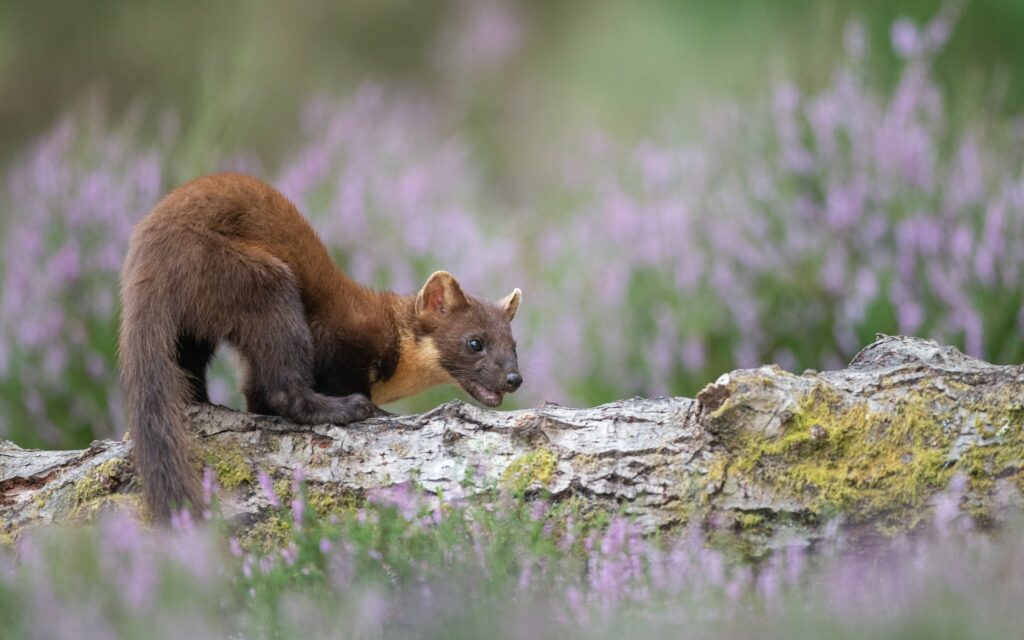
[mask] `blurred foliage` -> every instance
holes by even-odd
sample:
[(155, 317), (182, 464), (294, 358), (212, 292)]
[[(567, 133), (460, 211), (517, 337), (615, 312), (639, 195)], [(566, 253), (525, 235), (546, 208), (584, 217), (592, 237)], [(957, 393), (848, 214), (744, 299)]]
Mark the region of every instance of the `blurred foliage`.
[[(935, 0), (818, 2), (799, 0), (735, 0), (725, 3), (692, 0), (652, 0), (639, 3), (529, 0), (508, 5), (522, 23), (525, 42), (494, 71), (481, 74), (451, 61), (447, 49), (473, 1), (364, 0), (278, 2), (122, 0), (72, 1), (0, 2), (0, 161), (47, 128), (72, 105), (95, 91), (106, 98), (115, 114), (140, 101), (179, 115), (186, 130), (195, 131), (205, 147), (225, 151), (245, 149), (276, 160), (292, 143), (296, 111), (312, 92), (345, 93), (366, 80), (404, 83), (458, 105), (453, 111), (460, 129), (470, 134), (493, 178), (508, 188), (529, 189), (545, 167), (532, 160), (550, 155), (550, 139), (583, 125), (630, 137), (648, 134), (664, 114), (681, 104), (749, 97), (767, 89), (773, 73), (783, 71), (804, 86), (824, 83), (841, 48), (843, 26), (852, 15), (864, 19), (877, 46), (885, 41), (890, 23), (901, 14), (922, 21), (936, 10)], [(952, 43), (939, 62), (940, 76), (958, 94), (967, 87), (1000, 83), (1008, 94), (1007, 107), (1017, 112), (1024, 103), (1024, 49), (1018, 43), (1024, 24), (1024, 5), (1014, 0), (975, 0), (969, 4)], [(875, 71), (895, 82), (898, 68), (892, 55), (880, 56)], [(196, 166), (194, 148), (173, 180), (185, 180)]]
[[(1009, 0), (967, 2), (941, 46), (916, 54), (940, 5), (933, 2), (597, 2), (320, 2), (107, 2), (90, 3), (0, 3), (0, 161), (7, 163), (0, 218), (4, 233), (0, 322), (0, 431), (24, 444), (75, 446), (119, 430), (114, 343), (117, 269), (131, 226), (165, 190), (200, 173), (229, 168), (253, 173), (277, 185), (307, 213), (341, 265), (359, 281), (411, 293), (434, 268), (450, 268), (474, 294), (497, 297), (520, 285), (526, 298), (516, 326), (527, 385), (511, 402), (565, 401), (588, 404), (635, 393), (692, 393), (725, 370), (773, 360), (791, 369), (839, 366), (878, 331), (915, 333), (961, 345), (971, 354), (1009, 363), (1024, 357), (1018, 266), (1024, 262), (1024, 195), (1018, 113), (1024, 112), (1021, 6)], [(225, 359), (217, 360), (212, 397), (239, 406)], [(456, 393), (441, 389), (404, 404), (403, 410), (424, 409)]]
[[(172, 530), (146, 528), (128, 511), (104, 511), (91, 523), (68, 528), (40, 527), (24, 532), (11, 550), (0, 548), (0, 620), (11, 637), (72, 638), (481, 638), (837, 638), (1015, 638), (1022, 624), (1020, 571), (1024, 566), (1017, 528), (993, 539), (973, 531), (969, 520), (958, 515), (959, 494), (940, 495), (933, 527), (922, 526), (916, 537), (858, 547), (845, 542), (838, 527), (830, 527), (814, 549), (797, 543), (773, 550), (755, 564), (714, 547), (714, 539), (732, 535), (728, 529), (644, 537), (636, 524), (613, 514), (588, 513), (568, 503), (551, 504), (495, 491), (469, 500), (457, 486), (439, 496), (425, 496), (410, 483), (374, 490), (363, 498), (325, 499), (322, 488), (266, 478), (264, 519), (239, 538), (229, 538), (231, 525), (216, 513), (202, 526), (180, 520)], [(759, 516), (752, 512), (745, 526), (757, 527)]]

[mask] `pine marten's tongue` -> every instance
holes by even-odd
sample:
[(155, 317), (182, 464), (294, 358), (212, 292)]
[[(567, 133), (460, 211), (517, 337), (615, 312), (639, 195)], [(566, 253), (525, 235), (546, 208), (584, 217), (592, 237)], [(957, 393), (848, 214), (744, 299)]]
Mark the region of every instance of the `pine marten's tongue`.
[(490, 407), (496, 407), (500, 405), (502, 401), (502, 393), (489, 390), (480, 384), (475, 382), (470, 382), (464, 385), (465, 390), (476, 400)]

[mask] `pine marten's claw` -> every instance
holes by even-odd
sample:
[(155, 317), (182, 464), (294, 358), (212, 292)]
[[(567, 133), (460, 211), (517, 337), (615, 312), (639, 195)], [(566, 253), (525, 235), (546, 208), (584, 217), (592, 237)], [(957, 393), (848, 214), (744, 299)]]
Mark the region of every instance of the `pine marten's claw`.
[(389, 411), (383, 409), (379, 407), (375, 407), (375, 411), (371, 417), (379, 417), (383, 418), (396, 417), (398, 414), (393, 413)]

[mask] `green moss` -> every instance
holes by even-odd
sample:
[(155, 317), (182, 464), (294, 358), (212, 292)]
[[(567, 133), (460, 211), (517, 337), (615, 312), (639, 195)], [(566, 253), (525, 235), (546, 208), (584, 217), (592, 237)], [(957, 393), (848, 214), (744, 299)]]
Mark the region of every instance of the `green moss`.
[(874, 411), (865, 403), (844, 404), (832, 388), (819, 384), (802, 399), (780, 437), (751, 436), (731, 467), (734, 472), (791, 493), (805, 501), (813, 515), (825, 518), (842, 513), (854, 521), (873, 521), (882, 528), (913, 526), (920, 517), (922, 504), (937, 489), (945, 486), (954, 471), (945, 462), (951, 441), (928, 393), (912, 395), (888, 412)]
[[(714, 533), (722, 547), (739, 550), (744, 555), (755, 554), (781, 530), (815, 530), (823, 520), (842, 514), (850, 524), (871, 526), (879, 533), (892, 535), (914, 527), (929, 514), (932, 495), (946, 488), (954, 475), (966, 475), (969, 484), (961, 508), (981, 526), (998, 521), (994, 512), (996, 487), (1014, 486), (1024, 494), (1024, 400), (1014, 384), (1001, 385), (995, 390), (984, 385), (970, 385), (947, 378), (922, 379), (916, 389), (901, 388), (869, 402), (857, 402), (824, 382), (816, 385), (791, 407), (779, 432), (768, 435), (745, 428), (748, 410), (740, 393), (726, 400), (715, 414), (732, 427), (721, 435), (726, 451), (709, 460), (700, 487), (703, 495), (693, 495), (696, 510), (715, 508), (717, 492), (726, 485), (776, 492), (776, 498), (806, 506), (797, 512), (750, 512), (734, 506), (716, 515), (727, 525)], [(961, 441), (961, 435), (978, 438), (976, 443)], [(761, 413), (749, 417), (763, 420)]]
[[(128, 460), (121, 458), (113, 458), (98, 465), (85, 474), (75, 485), (71, 495), (72, 508), (69, 517), (73, 519), (89, 520), (106, 507), (120, 508), (141, 511), (141, 503), (137, 495), (114, 493), (124, 481), (129, 469)], [(39, 498), (39, 507), (44, 504), (49, 495)]]
[(32, 502), (33, 507), (38, 511), (44, 508), (49, 500), (53, 495), (56, 489), (51, 485), (50, 487), (38, 493), (35, 497)]
[(309, 506), (322, 518), (331, 514), (355, 514), (364, 502), (363, 496), (356, 492), (330, 485), (311, 486), (307, 491), (307, 498)]
[[(718, 454), (707, 467), (707, 471), (703, 477), (703, 483), (699, 486), (700, 496), (694, 496), (701, 506), (707, 506), (712, 496), (721, 490), (727, 477), (729, 465), (729, 456), (722, 454)], [(687, 481), (691, 477), (687, 474)]]
[(537, 485), (541, 487), (547, 487), (553, 478), (557, 465), (557, 457), (553, 451), (542, 447), (524, 454), (514, 459), (502, 475), (501, 486), (515, 493), (520, 494)]
[(281, 517), (279, 513), (272, 512), (262, 521), (246, 529), (239, 539), (240, 544), (247, 550), (263, 553), (270, 553), (283, 547), (291, 539), (292, 529), (292, 524), (290, 520)]
[(281, 503), (286, 504), (290, 503), (293, 498), (292, 485), (292, 481), (288, 479), (279, 479), (273, 483), (273, 487), (274, 491)]
[(758, 528), (765, 523), (765, 516), (755, 512), (740, 511), (735, 516), (737, 526), (743, 530), (749, 530)]
[(245, 484), (251, 484), (253, 480), (253, 471), (239, 450), (233, 448), (217, 446), (211, 446), (204, 449), (204, 460), (207, 465), (214, 469), (219, 483), (225, 489), (235, 489)]
[(561, 535), (570, 519), (578, 537), (585, 537), (595, 530), (601, 530), (611, 521), (613, 512), (593, 500), (583, 498), (579, 496), (573, 496), (553, 504), (550, 513), (552, 519), (556, 524), (556, 533)]
[(128, 461), (122, 458), (113, 458), (98, 465), (85, 474), (76, 484), (72, 493), (72, 502), (76, 508), (102, 497), (109, 496), (112, 490), (116, 489), (121, 484), (124, 473), (127, 471)]
[(124, 510), (136, 514), (142, 514), (143, 520), (148, 522), (140, 497), (134, 494), (107, 494), (88, 501), (74, 508), (68, 517), (73, 520), (91, 521), (99, 512), (109, 509), (116, 510)]
[(962, 455), (959, 467), (967, 474), (972, 490), (978, 493), (988, 493), (994, 486), (995, 482), (992, 474), (994, 469), (1000, 465), (995, 461), (1004, 455), (1004, 446), (973, 446)]
[(990, 499), (996, 484), (996, 478), (1012, 478), (1016, 488), (1024, 494), (1024, 408), (1020, 399), (1008, 389), (1000, 393), (983, 398), (971, 406), (969, 414), (976, 430), (985, 439), (963, 452), (957, 465), (958, 470), (966, 475), (971, 499), (967, 505), (969, 513), (981, 523), (989, 521), (994, 514)]

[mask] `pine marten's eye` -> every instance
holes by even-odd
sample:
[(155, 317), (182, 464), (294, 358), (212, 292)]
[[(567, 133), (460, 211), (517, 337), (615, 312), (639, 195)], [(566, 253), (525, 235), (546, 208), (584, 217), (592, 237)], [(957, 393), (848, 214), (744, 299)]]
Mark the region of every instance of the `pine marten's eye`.
[(481, 340), (474, 338), (469, 340), (468, 341), (468, 345), (471, 350), (475, 352), (481, 352), (483, 349), (483, 344)]

